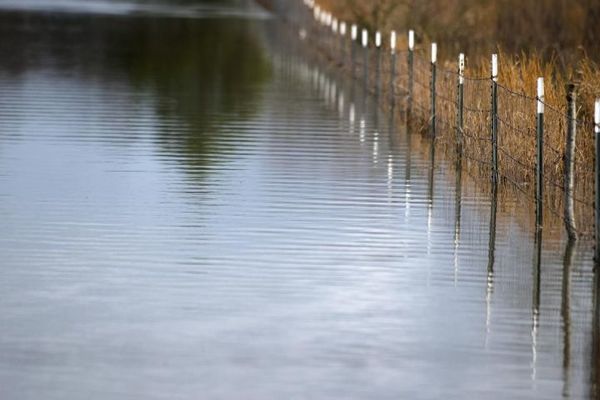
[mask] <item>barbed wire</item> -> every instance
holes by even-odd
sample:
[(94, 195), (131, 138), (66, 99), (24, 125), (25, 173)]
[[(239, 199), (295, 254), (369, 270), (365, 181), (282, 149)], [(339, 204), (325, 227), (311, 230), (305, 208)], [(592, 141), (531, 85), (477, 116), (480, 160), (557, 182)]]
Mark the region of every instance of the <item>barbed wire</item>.
[(530, 172), (535, 172), (535, 169), (529, 165), (526, 164), (520, 160), (513, 156), (505, 149), (501, 146), (497, 146), (499, 152), (518, 165), (522, 167)]
[(527, 95), (514, 91), (511, 89), (499, 83), (497, 83), (498, 88), (504, 90), (510, 94), (511, 95), (517, 97), (521, 97), (521, 98), (533, 101), (536, 101), (536, 97), (527, 96)]
[[(490, 136), (480, 134), (488, 131), (491, 118), (496, 117), (501, 129), (518, 134), (528, 140), (536, 140), (536, 131), (534, 106), (538, 102), (544, 105), (546, 117), (543, 147), (545, 160), (550, 172), (543, 174), (543, 182), (556, 197), (540, 199), (547, 210), (561, 219), (566, 220), (557, 209), (558, 194), (567, 194), (570, 189), (566, 189), (560, 168), (554, 168), (565, 156), (564, 137), (555, 133), (566, 129), (565, 124), (574, 122), (577, 128), (592, 132), (593, 124), (588, 115), (571, 117), (567, 112), (567, 107), (557, 106), (536, 96), (527, 95), (524, 91), (512, 88), (502, 83), (497, 83), (499, 110), (492, 116), (491, 99), (492, 78), (488, 76), (464, 76), (462, 112), (474, 114), (463, 119), (465, 123), (460, 132), (469, 146), (465, 146), (462, 155), (467, 161), (475, 162), (481, 167), (492, 168), (492, 161), (479, 158), (474, 153), (487, 157), (492, 145)], [(367, 84), (372, 84), (376, 71), (378, 76), (389, 77), (393, 68), (398, 68), (391, 81), (384, 78), (380, 81), (383, 92), (390, 89), (391, 98), (409, 99), (417, 117), (431, 123), (431, 65), (426, 48), (420, 47), (412, 51), (413, 59), (412, 70), (404, 66), (410, 50), (396, 50), (394, 57), (387, 51), (378, 55), (382, 62), (380, 71), (376, 70), (373, 51), (369, 48), (369, 72)], [(459, 102), (456, 90), (460, 73), (451, 63), (436, 64), (437, 78), (434, 97), (442, 103), (435, 117), (439, 129), (458, 129), (455, 111), (459, 112)], [(510, 146), (497, 146), (500, 155), (498, 177), (529, 198), (535, 200), (531, 184), (536, 169), (532, 160)], [(359, 46), (355, 51), (354, 67), (356, 72), (355, 79), (360, 80), (365, 68), (363, 49)], [(579, 206), (594, 209), (595, 203), (586, 198), (586, 186), (575, 196), (569, 193), (569, 198)], [(576, 168), (588, 179), (592, 168), (577, 157), (572, 161)], [(452, 135), (443, 134), (437, 137), (445, 142), (454, 140)], [(350, 54), (348, 47), (344, 45), (340, 58), (345, 66), (344, 53)], [(333, 51), (330, 45), (323, 47), (324, 51)], [(412, 94), (408, 89), (412, 75)], [(392, 59), (397, 63), (391, 68)], [(577, 148), (578, 155), (583, 148)], [(484, 102), (489, 96), (490, 102)]]
[(436, 93), (436, 98), (438, 98), (448, 103), (450, 103), (456, 106), (458, 106), (458, 101), (445, 96), (438, 93)]
[(462, 135), (475, 140), (489, 142), (491, 143), (491, 139), (488, 137), (483, 137), (476, 134), (469, 133), (468, 134), (469, 130), (464, 128), (461, 130), (462, 134), (464, 134)]
[[(527, 128), (527, 131), (523, 130), (522, 128), (518, 128), (509, 123), (499, 116), (497, 115), (496, 117), (498, 121), (499, 122), (504, 125), (508, 127), (508, 128), (525, 136), (531, 136), (531, 132), (535, 132), (535, 129), (529, 128)], [(534, 138), (533, 136), (530, 138)]]
[(463, 76), (463, 77), (465, 80), (466, 81), (478, 82), (487, 81), (491, 82), (491, 77), (475, 77)]
[(492, 109), (483, 109), (473, 108), (463, 105), (463, 110), (469, 112), (474, 113), (478, 113), (491, 114)]
[(498, 177), (512, 184), (514, 188), (515, 188), (525, 195), (527, 197), (532, 200), (535, 200), (535, 197), (533, 196), (524, 189), (523, 188), (523, 183), (519, 183), (514, 180), (507, 175), (499, 171), (498, 172)]
[(425, 84), (419, 81), (419, 80), (415, 80), (412, 82), (419, 86), (425, 89), (430, 90), (430, 86), (429, 84)]
[(474, 161), (478, 163), (483, 166), (491, 168), (491, 162), (487, 160), (483, 160), (473, 156), (468, 155), (467, 152), (463, 152), (462, 155), (462, 157), (464, 157), (472, 161)]

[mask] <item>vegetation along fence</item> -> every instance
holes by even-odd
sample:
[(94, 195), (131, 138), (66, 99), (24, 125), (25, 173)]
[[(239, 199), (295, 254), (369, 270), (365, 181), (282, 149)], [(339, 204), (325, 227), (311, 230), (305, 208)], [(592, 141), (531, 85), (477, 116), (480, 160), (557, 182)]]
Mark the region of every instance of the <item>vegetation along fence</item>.
[(362, 80), (367, 90), (372, 92), (384, 103), (394, 108), (401, 101), (407, 119), (421, 122), (421, 126), (437, 142), (445, 143), (462, 166), (463, 159), (467, 167), (487, 177), (495, 190), (498, 184), (511, 187), (534, 202), (536, 209), (536, 229), (541, 231), (544, 212), (549, 212), (562, 219), (570, 241), (583, 236), (596, 238), (595, 262), (600, 262), (600, 153), (600, 99), (596, 100), (592, 111), (591, 104), (577, 105), (578, 84), (569, 83), (561, 87), (551, 80), (551, 73), (539, 66), (540, 76), (527, 76), (533, 68), (525, 68), (510, 58), (502, 64), (503, 55), (492, 54), (489, 65), (466, 68), (467, 57), (460, 53), (453, 62), (439, 63), (437, 43), (417, 45), (415, 34), (411, 29), (403, 40), (393, 31), (386, 35), (386, 45), (380, 32), (372, 33), (339, 20), (311, 0), (304, 0), (299, 11), (302, 36), (311, 36), (311, 45), (317, 46), (342, 67), (346, 67), (354, 79)]

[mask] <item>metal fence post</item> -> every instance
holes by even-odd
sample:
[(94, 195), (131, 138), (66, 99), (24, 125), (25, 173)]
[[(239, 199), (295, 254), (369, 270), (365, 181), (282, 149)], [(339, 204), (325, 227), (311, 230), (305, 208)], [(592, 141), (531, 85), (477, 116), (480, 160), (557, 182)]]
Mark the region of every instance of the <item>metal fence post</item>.
[(334, 61), (337, 57), (338, 52), (337, 46), (338, 48), (337, 36), (339, 28), (339, 24), (337, 19), (333, 18), (331, 25), (331, 32), (330, 32), (332, 40), (331, 51), (332, 52), (331, 56)]
[(333, 19), (332, 15), (329, 11), (326, 15), (325, 25), (326, 37), (327, 37), (328, 45), (329, 57), (333, 58), (335, 55), (333, 39)]
[(358, 31), (357, 25), (353, 24), (351, 27), (351, 58), (352, 78), (355, 79), (356, 77), (356, 43)]
[(376, 96), (378, 97), (380, 96), (381, 88), (381, 47), (382, 41), (381, 34), (378, 30), (375, 35), (376, 57)]
[(321, 26), (322, 33), (325, 43), (325, 48), (328, 54), (330, 51), (330, 42), (328, 32), (329, 34), (328, 23), (329, 17), (329, 13), (327, 12), (322, 12), (321, 15), (321, 22), (322, 28)]
[(395, 31), (391, 31), (390, 38), (390, 49), (391, 53), (390, 64), (390, 98), (392, 105), (395, 103), (395, 91), (396, 69), (397, 58), (396, 51), (396, 42), (397, 40)]
[(544, 128), (544, 79), (540, 76), (537, 80), (537, 97), (536, 101), (537, 105), (536, 132), (537, 141), (536, 142), (536, 227), (539, 231), (543, 225), (543, 177), (544, 171), (543, 160)]
[(494, 185), (498, 182), (498, 106), (498, 88), (497, 84), (498, 76), (498, 58), (497, 54), (493, 54), (491, 63), (492, 67), (492, 72), (491, 76), (492, 84), (491, 130), (492, 152), (492, 181)]
[(364, 50), (364, 81), (365, 89), (368, 89), (369, 72), (368, 69), (369, 59), (368, 38), (368, 32), (365, 28), (362, 31), (362, 43)]
[(409, 29), (408, 36), (408, 88), (408, 99), (407, 112), (409, 116), (412, 114), (413, 90), (414, 76), (414, 31)]
[(458, 76), (457, 99), (457, 115), (456, 138), (456, 144), (457, 154), (459, 158), (462, 156), (463, 134), (464, 122), (463, 110), (464, 106), (464, 71), (465, 63), (464, 54), (460, 52), (458, 60)]
[(596, 265), (600, 264), (600, 99), (596, 99), (595, 103), (594, 122), (595, 144), (595, 261)]
[(573, 83), (569, 83), (566, 88), (567, 94), (567, 133), (564, 163), (564, 169), (565, 173), (564, 180), (564, 214), (567, 233), (570, 240), (576, 240), (577, 236), (574, 212), (574, 200), (573, 196), (574, 188), (574, 172), (577, 119), (576, 98), (577, 96), (576, 87)]
[(430, 98), (431, 102), (430, 107), (430, 120), (431, 134), (435, 139), (436, 133), (436, 79), (437, 47), (437, 43), (431, 43), (431, 67)]
[(317, 21), (317, 29), (319, 37), (320, 38), (322, 38), (323, 46), (325, 46), (325, 39), (323, 35), (323, 27), (324, 21), (325, 11), (321, 10), (320, 7), (317, 7), (317, 11), (316, 15)]
[(346, 24), (345, 22), (341, 22), (339, 26), (340, 40), (340, 58), (342, 65), (345, 64), (345, 58), (346, 38)]

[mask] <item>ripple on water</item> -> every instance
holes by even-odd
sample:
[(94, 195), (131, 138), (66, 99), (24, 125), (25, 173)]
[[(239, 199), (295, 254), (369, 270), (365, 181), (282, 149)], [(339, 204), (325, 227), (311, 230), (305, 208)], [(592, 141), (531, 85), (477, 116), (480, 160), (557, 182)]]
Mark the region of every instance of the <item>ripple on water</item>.
[[(598, 372), (593, 349), (598, 347), (589, 242), (566, 249), (559, 234), (547, 232), (538, 265), (530, 209), (521, 199), (501, 198), (493, 228), (490, 193), (464, 172), (460, 177), (439, 150), (432, 160), (428, 142), (382, 112), (353, 85), (291, 51), (281, 27), (244, 8), (101, 1), (23, 2), (1, 1), (0, 26), (11, 26), (11, 33), (0, 45), (0, 120), (0, 291), (0, 386), (6, 398), (192, 398), (200, 393), (209, 398), (276, 398), (417, 398), (514, 397), (523, 398), (590, 397), (590, 377)], [(14, 12), (49, 8), (88, 16)], [(178, 20), (182, 12), (199, 20)]]

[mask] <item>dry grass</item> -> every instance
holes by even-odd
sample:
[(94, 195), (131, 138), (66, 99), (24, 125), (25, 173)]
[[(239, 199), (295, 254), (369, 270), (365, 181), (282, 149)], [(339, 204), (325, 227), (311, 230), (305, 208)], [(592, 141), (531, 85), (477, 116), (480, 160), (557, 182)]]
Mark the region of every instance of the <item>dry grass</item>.
[[(564, 32), (560, 30), (551, 52), (547, 46), (540, 51), (534, 50), (534, 37), (552, 38), (552, 32), (543, 31), (541, 26), (534, 21), (530, 25), (534, 34), (522, 36), (518, 44), (505, 40), (498, 41), (507, 50), (499, 51), (498, 108), (499, 130), (499, 172), (504, 182), (529, 196), (534, 194), (536, 139), (536, 81), (538, 77), (545, 77), (546, 104), (544, 142), (544, 165), (546, 204), (551, 211), (562, 215), (564, 167), (563, 159), (566, 143), (566, 84), (576, 82), (578, 86), (578, 130), (576, 148), (576, 210), (580, 230), (591, 232), (590, 218), (592, 214), (594, 149), (592, 130), (592, 108), (594, 99), (600, 94), (600, 67), (574, 44), (588, 40), (581, 31)], [(528, 25), (509, 12), (509, 4), (514, 11), (524, 7), (529, 11), (519, 17), (524, 19), (536, 9), (532, 5), (514, 6), (511, 0), (487, 2), (485, 7), (482, 2), (454, 0), (453, 7), (444, 2), (444, 10), (436, 21), (448, 28), (442, 36), (449, 42), (453, 36), (456, 40), (453, 46), (441, 47), (436, 87), (437, 97), (437, 128), (436, 141), (444, 145), (448, 153), (454, 157), (457, 140), (456, 120), (457, 112), (457, 66), (455, 48), (482, 48), (481, 44), (502, 36), (498, 27), (494, 35), (463, 35), (455, 29), (469, 17), (479, 24), (494, 17), (495, 21), (516, 19), (516, 33)], [(464, 93), (464, 132), (462, 137), (465, 166), (472, 173), (489, 178), (492, 147), (490, 138), (491, 116), (491, 101), (490, 58), (475, 50), (467, 59)], [(411, 8), (404, 3), (380, 1), (355, 3), (347, 0), (327, 0), (331, 10), (339, 9), (341, 17), (373, 26), (375, 20), (383, 26), (404, 26), (408, 15), (418, 16), (411, 21), (423, 21), (425, 15), (431, 15), (425, 5), (435, 6), (436, 0), (422, 1), (418, 7), (413, 1)], [(422, 34), (415, 51), (413, 106), (412, 119), (426, 132), (430, 122), (430, 81), (429, 42)], [(588, 16), (581, 10), (587, 10), (593, 14), (600, 5), (584, 3), (580, 1), (569, 2), (566, 11), (563, 0), (556, 0), (556, 8), (540, 16), (540, 21), (547, 21), (552, 12), (561, 10), (571, 26), (585, 26)], [(394, 86), (398, 102), (406, 101), (408, 82), (406, 51), (399, 51), (397, 55), (397, 75)], [(381, 99), (388, 105), (390, 74), (390, 50), (385, 48), (381, 52)], [(371, 49), (369, 87), (373, 91), (376, 85), (374, 68), (377, 51)], [(361, 65), (363, 48), (357, 51), (358, 77), (362, 77)], [(406, 49), (407, 45), (404, 35), (399, 35), (398, 49)], [(337, 41), (325, 48), (330, 51), (338, 52)], [(566, 46), (557, 52), (556, 42)], [(345, 53), (349, 54), (349, 43), (345, 43)], [(471, 26), (469, 22), (463, 28), (468, 32)], [(516, 55), (510, 53), (516, 48), (521, 49)], [(473, 11), (475, 6), (477, 17), (469, 16)], [(457, 9), (467, 15), (456, 16)], [(426, 31), (436, 33), (435, 29), (425, 27)], [(347, 56), (342, 63), (347, 66), (349, 61)]]
[(320, 4), (339, 18), (357, 23), (371, 30), (379, 29), (387, 31), (391, 29), (404, 30), (411, 28), (416, 30), (425, 38), (434, 38), (446, 49), (453, 53), (464, 51), (470, 54), (488, 54), (494, 51), (498, 46), (512, 53), (529, 52), (534, 51), (546, 57), (557, 53), (561, 62), (572, 61), (573, 57), (579, 58), (587, 52), (592, 58), (600, 56), (600, 32), (597, 28), (597, 22), (600, 18), (600, 2), (593, 0), (534, 0), (530, 1), (514, 0), (374, 0), (367, 1), (353, 0), (319, 0)]

